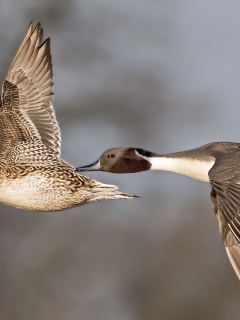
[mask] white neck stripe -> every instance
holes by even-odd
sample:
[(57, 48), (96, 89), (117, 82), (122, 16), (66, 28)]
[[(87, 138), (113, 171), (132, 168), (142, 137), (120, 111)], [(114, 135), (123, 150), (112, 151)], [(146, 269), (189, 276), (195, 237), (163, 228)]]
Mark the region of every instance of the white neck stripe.
[(135, 149), (135, 153), (137, 156), (138, 157), (142, 158), (147, 161), (150, 162), (150, 158), (147, 157), (142, 155)]
[(215, 159), (213, 158), (209, 161), (204, 161), (196, 159), (182, 158), (177, 158), (157, 157), (151, 157), (148, 159), (152, 166), (151, 166), (150, 170), (158, 170), (169, 171), (179, 173), (196, 179), (202, 181), (209, 182), (209, 178), (208, 173), (210, 169), (211, 169), (215, 162)]

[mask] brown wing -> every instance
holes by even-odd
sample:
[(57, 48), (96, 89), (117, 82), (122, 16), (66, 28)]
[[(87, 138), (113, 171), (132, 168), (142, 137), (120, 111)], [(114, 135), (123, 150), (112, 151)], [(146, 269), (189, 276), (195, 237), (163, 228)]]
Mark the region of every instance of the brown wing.
[(217, 192), (213, 189), (212, 188), (211, 197), (213, 208), (213, 209), (218, 219), (219, 223), (219, 227), (220, 233), (222, 237), (229, 259), (240, 281), (240, 244), (232, 232), (226, 219), (221, 209), (219, 208)]
[(20, 142), (41, 142), (53, 152), (58, 157), (60, 157), (60, 131), (52, 104), (53, 94), (52, 90), (53, 84), (53, 69), (50, 48), (50, 38), (42, 43), (43, 33), (40, 22), (33, 31), (33, 23), (31, 22), (24, 40), (17, 53), (11, 65), (6, 78), (3, 84), (0, 106), (0, 153), (2, 154), (15, 146)]

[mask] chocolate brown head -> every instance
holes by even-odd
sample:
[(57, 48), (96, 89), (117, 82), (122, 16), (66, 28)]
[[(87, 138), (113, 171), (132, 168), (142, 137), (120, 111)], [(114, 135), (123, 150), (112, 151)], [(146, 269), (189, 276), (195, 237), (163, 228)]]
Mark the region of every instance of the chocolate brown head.
[(76, 170), (80, 172), (87, 171), (103, 171), (115, 173), (133, 173), (142, 171), (149, 170), (151, 166), (151, 164), (148, 159), (152, 153), (141, 149), (129, 148), (114, 148), (106, 151), (101, 155), (100, 159), (90, 165), (76, 168)]

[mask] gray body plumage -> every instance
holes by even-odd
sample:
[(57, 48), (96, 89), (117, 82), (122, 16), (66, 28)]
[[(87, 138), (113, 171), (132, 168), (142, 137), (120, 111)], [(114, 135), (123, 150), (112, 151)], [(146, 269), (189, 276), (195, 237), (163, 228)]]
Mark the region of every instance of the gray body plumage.
[(212, 184), (211, 198), (214, 212), (219, 222), (220, 233), (224, 242), (229, 259), (239, 279), (240, 279), (240, 143), (226, 142), (217, 142), (215, 143), (210, 143), (199, 148), (185, 151), (168, 154), (157, 154), (142, 149), (134, 148), (117, 148), (106, 150), (101, 156), (99, 160), (90, 165), (77, 168), (79, 172), (91, 170), (99, 170), (117, 173), (137, 172), (148, 170), (162, 170), (175, 172)]
[(0, 102), (0, 201), (13, 206), (29, 210), (51, 211), (62, 210), (94, 201), (109, 199), (116, 199), (133, 198), (133, 196), (116, 191), (117, 187), (103, 184), (95, 180), (77, 173), (75, 168), (60, 158), (60, 150), (61, 142), (60, 131), (52, 104), (53, 94), (53, 70), (50, 49), (50, 38), (42, 42), (43, 32), (40, 23), (34, 29), (31, 21), (24, 40), (17, 53), (10, 67), (6, 78), (3, 84)]

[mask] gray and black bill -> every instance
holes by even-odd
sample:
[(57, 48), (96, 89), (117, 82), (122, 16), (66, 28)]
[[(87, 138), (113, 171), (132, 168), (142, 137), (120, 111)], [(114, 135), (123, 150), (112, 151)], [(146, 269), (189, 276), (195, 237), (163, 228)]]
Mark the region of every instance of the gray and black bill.
[(80, 167), (78, 167), (77, 166), (76, 171), (80, 172), (93, 171), (102, 171), (102, 168), (100, 164), (100, 160), (98, 160), (93, 163), (92, 164)]

